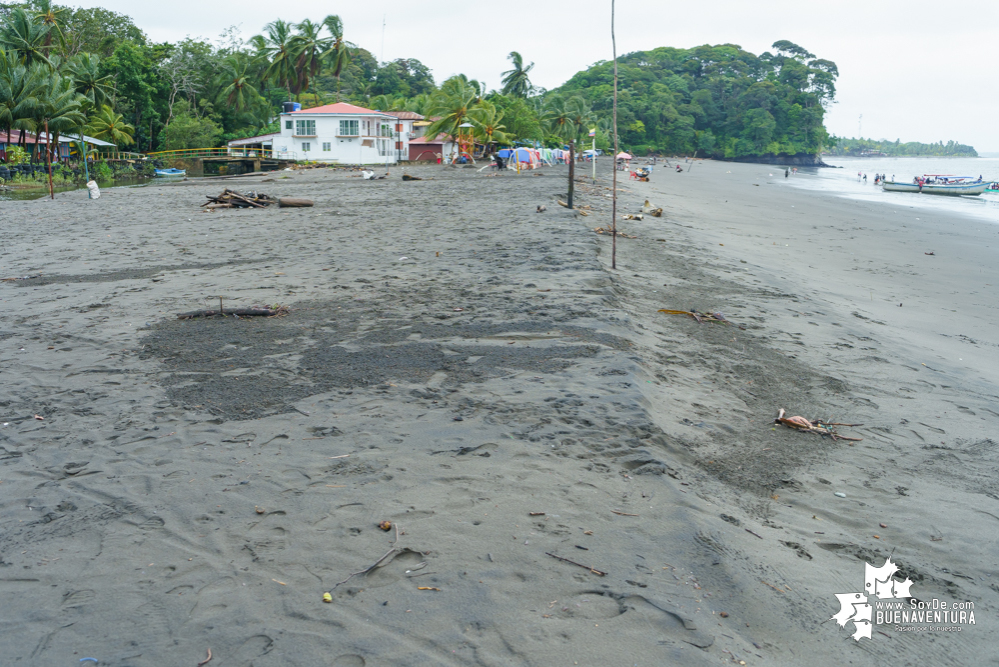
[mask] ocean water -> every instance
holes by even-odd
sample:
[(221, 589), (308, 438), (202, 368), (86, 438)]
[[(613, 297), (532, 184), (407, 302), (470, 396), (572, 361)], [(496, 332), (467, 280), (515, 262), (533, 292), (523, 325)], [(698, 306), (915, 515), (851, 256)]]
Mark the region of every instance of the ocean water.
[[(873, 182), (874, 174), (882, 173), (899, 181), (911, 181), (913, 177), (928, 174), (944, 174), (958, 176), (982, 177), (986, 180), (999, 181), (999, 158), (838, 158), (823, 158), (827, 165), (843, 168), (812, 168), (802, 169), (787, 181), (793, 186), (836, 193), (848, 198), (935, 211), (957, 213), (999, 224), (999, 194), (957, 197), (891, 192), (885, 192)], [(858, 172), (868, 176), (866, 183), (858, 176)]]

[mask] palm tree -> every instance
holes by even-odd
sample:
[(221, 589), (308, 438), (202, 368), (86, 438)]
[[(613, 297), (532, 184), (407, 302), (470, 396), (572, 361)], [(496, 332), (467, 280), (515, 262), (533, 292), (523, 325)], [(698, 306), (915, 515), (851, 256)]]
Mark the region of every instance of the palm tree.
[(548, 134), (562, 140), (567, 140), (570, 134), (572, 125), (571, 111), (562, 97), (554, 95), (546, 101), (542, 118), (545, 130)]
[(100, 60), (99, 56), (86, 53), (81, 53), (67, 62), (64, 70), (75, 80), (76, 90), (87, 98), (89, 108), (98, 109), (112, 98), (114, 91), (114, 82), (113, 75), (100, 75)]
[(123, 116), (115, 112), (111, 107), (104, 105), (96, 115), (92, 117), (86, 129), (93, 137), (111, 142), (119, 146), (134, 143), (134, 128), (125, 122)]
[(459, 126), (469, 120), (469, 113), (478, 104), (478, 88), (456, 76), (444, 82), (427, 111), (429, 115), (436, 115), (441, 117), (429, 125), (426, 131), (426, 136), (433, 138), (442, 132), (452, 136), (457, 136)]
[(300, 92), (308, 90), (310, 84), (319, 73), (323, 64), (323, 55), (329, 48), (334, 40), (322, 36), (324, 24), (306, 19), (294, 26), (299, 31), (292, 39), (296, 76), (296, 86)]
[(29, 66), (37, 62), (50, 63), (46, 53), (50, 49), (47, 39), (50, 28), (44, 24), (37, 22), (23, 9), (18, 8), (11, 12), (7, 24), (0, 29), (0, 48), (5, 48), (9, 51), (14, 51), (23, 64)]
[(264, 29), (267, 34), (254, 36), (250, 41), (255, 48), (258, 56), (267, 61), (268, 65), (263, 75), (264, 80), (273, 81), (288, 91), (289, 100), (292, 100), (292, 85), (298, 82), (295, 70), (295, 61), (294, 36), (292, 32), (292, 24), (279, 19), (265, 25)]
[(58, 37), (61, 47), (65, 48), (65, 37), (62, 30), (62, 25), (70, 11), (69, 7), (55, 7), (50, 0), (35, 0), (35, 8), (34, 18), (47, 28), (45, 40), (45, 47), (51, 47), (53, 32)]
[(58, 150), (60, 133), (81, 130), (87, 119), (81, 107), (86, 98), (75, 90), (75, 83), (72, 78), (53, 72), (48, 77), (38, 97), (39, 103), (36, 109), (36, 126), (44, 128), (46, 139), (46, 154), (49, 176), (50, 194), (54, 199), (54, 192), (52, 188), (52, 171), (51, 167), (54, 151)]
[(488, 101), (482, 101), (480, 105), (470, 111), (468, 115), (475, 126), (475, 136), (480, 138), (488, 151), (489, 144), (494, 143), (505, 144), (509, 142), (509, 136), (503, 131), (507, 128), (499, 122), (503, 119), (503, 113), (492, 103)]
[(237, 113), (246, 111), (250, 106), (257, 103), (262, 99), (258, 91), (252, 84), (252, 77), (248, 71), (250, 63), (246, 53), (238, 52), (224, 60), (222, 71), (219, 76), (219, 99), (223, 99)]
[(566, 103), (566, 108), (572, 128), (570, 138), (570, 142), (577, 142), (582, 136), (584, 131), (587, 131), (591, 127), (595, 117), (589, 104), (585, 99), (579, 96), (575, 96)]
[(343, 23), (338, 15), (328, 15), (322, 22), (332, 36), (329, 48), (322, 54), (322, 58), (327, 62), (331, 73), (337, 80), (337, 101), (340, 102), (340, 88), (341, 76), (351, 60), (350, 48), (355, 46), (351, 43), (345, 41)]
[(44, 64), (29, 68), (18, 62), (15, 54), (0, 49), (0, 129), (5, 130), (8, 136), (12, 130), (20, 130), (19, 144), (23, 144), (25, 131), (35, 131), (35, 116), (39, 103), (38, 96), (41, 92), (48, 69)]
[(527, 97), (532, 89), (532, 85), (529, 79), (529, 72), (535, 67), (533, 62), (525, 68), (522, 56), (517, 51), (512, 51), (507, 58), (513, 63), (513, 68), (503, 73), (503, 77), (501, 81), (504, 85), (501, 93), (521, 97)]

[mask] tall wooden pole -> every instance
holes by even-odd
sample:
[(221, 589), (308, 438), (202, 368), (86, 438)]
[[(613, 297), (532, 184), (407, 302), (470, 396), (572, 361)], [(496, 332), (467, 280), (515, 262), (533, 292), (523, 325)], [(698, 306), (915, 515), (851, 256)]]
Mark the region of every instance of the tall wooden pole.
[(616, 56), (615, 17), (615, 0), (611, 0), (612, 10), (611, 25), (614, 66), (613, 109), (614, 141), (614, 156), (612, 160), (613, 176), (612, 186), (613, 190), (612, 203), (612, 269), (616, 269), (616, 239), (617, 177), (617, 168), (616, 164), (619, 147), (617, 119), (618, 85), (618, 70)]
[(47, 119), (45, 122), (46, 146), (46, 150), (48, 173), (48, 178), (50, 190), (50, 196), (53, 201), (54, 199), (54, 192), (52, 174), (52, 154), (51, 150), (52, 142), (52, 138), (49, 132)]
[(570, 140), (569, 145), (569, 173), (568, 194), (567, 198), (568, 207), (571, 211), (573, 208), (574, 182), (574, 165), (575, 161), (574, 150), (574, 140)]

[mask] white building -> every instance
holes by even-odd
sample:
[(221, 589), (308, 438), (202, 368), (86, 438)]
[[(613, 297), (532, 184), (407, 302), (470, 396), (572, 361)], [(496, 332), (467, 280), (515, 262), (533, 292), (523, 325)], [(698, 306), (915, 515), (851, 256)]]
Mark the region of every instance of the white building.
[(273, 157), (347, 164), (394, 164), (407, 158), (409, 153), (409, 141), (413, 136), (413, 123), (423, 118), (417, 114), (406, 112), (384, 113), (345, 103), (338, 103), (280, 114), (280, 134), (274, 136), (272, 141)]

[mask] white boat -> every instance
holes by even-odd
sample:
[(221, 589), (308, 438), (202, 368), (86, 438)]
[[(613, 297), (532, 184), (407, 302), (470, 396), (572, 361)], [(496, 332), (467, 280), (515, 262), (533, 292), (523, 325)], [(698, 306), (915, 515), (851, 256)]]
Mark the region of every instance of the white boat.
[(904, 183), (893, 181), (884, 181), (882, 185), (884, 191), (893, 192), (903, 192), (957, 196), (979, 196), (991, 186), (991, 182), (979, 180), (973, 180), (969, 177), (959, 177), (944, 175), (926, 175), (923, 177), (914, 179), (914, 182)]

